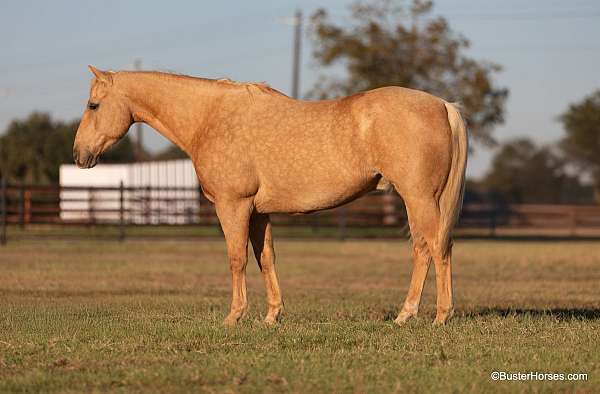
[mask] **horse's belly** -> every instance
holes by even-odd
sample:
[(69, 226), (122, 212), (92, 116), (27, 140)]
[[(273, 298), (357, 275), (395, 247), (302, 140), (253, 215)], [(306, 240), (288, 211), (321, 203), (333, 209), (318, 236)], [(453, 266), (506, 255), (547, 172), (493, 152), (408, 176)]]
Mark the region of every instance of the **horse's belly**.
[(353, 200), (365, 193), (375, 189), (379, 179), (377, 176), (369, 179), (357, 179), (345, 182), (340, 182), (334, 183), (325, 181), (312, 183), (300, 182), (297, 188), (269, 186), (260, 188), (255, 198), (255, 206), (258, 211), (262, 213), (307, 213), (336, 207)]

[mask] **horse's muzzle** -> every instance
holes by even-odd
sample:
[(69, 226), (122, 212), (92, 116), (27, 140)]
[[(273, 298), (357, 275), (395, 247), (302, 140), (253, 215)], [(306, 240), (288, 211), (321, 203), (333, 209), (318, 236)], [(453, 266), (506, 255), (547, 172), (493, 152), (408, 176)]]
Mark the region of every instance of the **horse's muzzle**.
[(78, 167), (84, 169), (90, 168), (94, 167), (97, 163), (97, 156), (90, 153), (89, 151), (85, 150), (83, 152), (79, 152), (76, 148), (73, 151), (73, 158)]

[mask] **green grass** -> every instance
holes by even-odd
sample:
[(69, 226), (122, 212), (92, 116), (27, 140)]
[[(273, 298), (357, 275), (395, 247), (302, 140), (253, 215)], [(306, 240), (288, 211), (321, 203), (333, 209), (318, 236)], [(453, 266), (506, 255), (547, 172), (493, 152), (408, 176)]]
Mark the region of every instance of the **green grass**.
[[(392, 323), (406, 292), (410, 277), (409, 248), (406, 242), (376, 241), (277, 241), (278, 269), (287, 309), (281, 326), (267, 327), (261, 321), (265, 311), (263, 282), (253, 260), (248, 266), (251, 313), (238, 327), (227, 329), (221, 325), (229, 303), (229, 276), (223, 241), (148, 241), (142, 242), (17, 241), (0, 250), (0, 392), (75, 392), (88, 391), (147, 392), (465, 392), (591, 392), (600, 387), (600, 242), (514, 242), (458, 241), (455, 250), (454, 278), (457, 313), (449, 325), (441, 328), (430, 325), (435, 313), (433, 269), (425, 290), (420, 318), (400, 328)], [(589, 373), (587, 382), (495, 382), (490, 379), (491, 371), (526, 372)]]

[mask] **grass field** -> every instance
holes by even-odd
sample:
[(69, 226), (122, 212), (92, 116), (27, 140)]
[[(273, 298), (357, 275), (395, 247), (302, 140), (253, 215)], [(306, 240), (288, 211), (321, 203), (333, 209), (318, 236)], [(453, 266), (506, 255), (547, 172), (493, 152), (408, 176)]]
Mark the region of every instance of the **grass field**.
[[(84, 391), (153, 392), (465, 392), (592, 392), (600, 386), (600, 242), (514, 242), (458, 241), (455, 250), (454, 280), (457, 309), (455, 317), (446, 328), (430, 325), (435, 313), (433, 269), (425, 290), (420, 319), (399, 328), (392, 322), (407, 290), (411, 268), (408, 243), (399, 241), (277, 241), (278, 268), (287, 308), (282, 324), (274, 328), (262, 325), (265, 306), (262, 280), (253, 259), (249, 266), (250, 315), (240, 326), (226, 330), (221, 324), (229, 303), (229, 276), (223, 241), (126, 241), (17, 241), (0, 250), (0, 392), (79, 392)], [(587, 381), (492, 381), (491, 371), (522, 372), (588, 373)]]

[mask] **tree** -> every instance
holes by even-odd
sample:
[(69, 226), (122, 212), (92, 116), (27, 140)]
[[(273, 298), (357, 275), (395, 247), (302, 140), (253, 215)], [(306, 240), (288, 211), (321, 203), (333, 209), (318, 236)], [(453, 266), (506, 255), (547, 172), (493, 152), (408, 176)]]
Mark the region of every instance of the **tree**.
[(570, 105), (567, 111), (560, 116), (560, 118), (567, 134), (561, 142), (561, 146), (566, 155), (581, 169), (590, 174), (593, 180), (595, 197), (596, 201), (600, 204), (600, 89), (596, 91), (579, 102)]
[[(0, 138), (0, 175), (11, 181), (34, 183), (55, 183), (59, 181), (59, 169), (61, 164), (72, 163), (72, 145), (79, 121), (64, 122), (52, 120), (49, 114), (34, 112), (25, 119), (12, 121), (4, 134)], [(103, 156), (102, 162), (122, 162), (133, 161), (133, 146), (126, 136)]]
[(503, 122), (504, 106), (509, 90), (494, 85), (491, 77), (501, 69), (499, 65), (488, 62), (479, 62), (468, 57), (464, 53), (470, 44), (466, 38), (453, 32), (444, 17), (431, 17), (432, 2), (427, 0), (414, 0), (407, 6), (402, 1), (384, 0), (375, 0), (370, 3), (357, 2), (351, 8), (352, 24), (346, 27), (340, 26), (330, 21), (326, 9), (320, 9), (311, 16), (310, 30), (314, 48), (313, 56), (321, 66), (327, 67), (340, 63), (347, 68), (347, 78), (341, 79), (330, 76), (322, 76), (308, 96), (322, 99), (390, 85), (397, 85), (426, 91), (451, 101), (461, 101), (471, 130), (478, 141), (491, 146), (496, 142), (492, 136), (492, 127)]
[(547, 146), (537, 147), (530, 139), (520, 138), (511, 141), (501, 146), (492, 161), (491, 169), (478, 186), (480, 190), (506, 203), (588, 203), (592, 198), (590, 190), (581, 184), (578, 177), (568, 174), (566, 167), (567, 162), (551, 147)]

